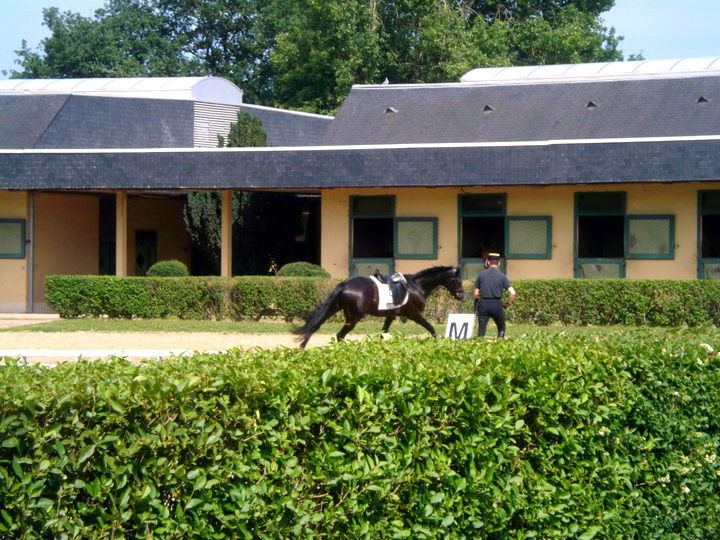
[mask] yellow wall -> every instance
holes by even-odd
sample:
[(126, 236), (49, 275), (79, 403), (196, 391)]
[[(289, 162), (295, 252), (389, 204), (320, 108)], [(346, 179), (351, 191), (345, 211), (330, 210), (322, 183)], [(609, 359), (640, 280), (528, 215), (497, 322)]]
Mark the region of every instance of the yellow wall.
[(76, 194), (36, 193), (35, 198), (34, 292), (34, 312), (47, 312), (48, 308), (45, 302), (45, 291), (44, 280), (46, 276), (58, 274), (97, 274), (99, 261), (99, 206), (98, 197), (94, 195)]
[[(27, 280), (27, 249), (25, 259), (0, 259), (0, 312), (25, 312), (27, 303), (27, 290), (26, 286)], [(27, 194), (23, 191), (16, 191), (0, 190), (0, 218), (11, 219), (27, 219)]]
[(183, 219), (184, 198), (148, 198), (131, 195), (128, 199), (128, 266), (127, 271), (130, 276), (135, 275), (135, 230), (157, 230), (157, 261), (176, 259), (190, 266), (190, 240)]
[(625, 191), (627, 195), (627, 214), (675, 214), (675, 258), (671, 260), (626, 260), (626, 277), (633, 279), (695, 279), (697, 246), (697, 191), (701, 189), (720, 189), (720, 182), (710, 183), (543, 186), (536, 187), (458, 188), (424, 188), (342, 189), (322, 190), (322, 244), (321, 265), (336, 278), (348, 277), (349, 205), (350, 195), (396, 195), (396, 217), (438, 217), (438, 258), (434, 260), (417, 260), (397, 259), (394, 266), (398, 272), (412, 272), (436, 264), (453, 265), (458, 263), (458, 236), (457, 199), (459, 193), (505, 193), (507, 197), (507, 216), (546, 215), (552, 216), (552, 258), (547, 260), (528, 260), (512, 259), (506, 262), (508, 275), (514, 279), (537, 278), (573, 278), (574, 208), (574, 193), (583, 191)]

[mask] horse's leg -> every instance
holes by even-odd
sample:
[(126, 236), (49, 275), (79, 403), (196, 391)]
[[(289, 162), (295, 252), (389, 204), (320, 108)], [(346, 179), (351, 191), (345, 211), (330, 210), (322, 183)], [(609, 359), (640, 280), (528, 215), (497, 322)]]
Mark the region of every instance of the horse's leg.
[(346, 321), (344, 325), (336, 337), (338, 341), (342, 341), (347, 334), (351, 331), (362, 318), (362, 315), (361, 315), (352, 318), (352, 319)]
[(389, 330), (389, 328), (396, 317), (396, 314), (393, 313), (392, 315), (388, 315), (385, 319), (384, 324), (382, 329), (382, 333), (387, 333)]
[(364, 316), (365, 314), (362, 310), (360, 305), (354, 304), (356, 305), (348, 305), (344, 306), (345, 324), (336, 336), (338, 341), (342, 341), (344, 338), (356, 325)]
[(403, 314), (408, 318), (413, 321), (417, 323), (427, 330), (433, 337), (437, 337), (435, 330), (431, 323), (430, 323), (423, 317), (421, 313), (417, 311), (414, 311), (409, 313)]

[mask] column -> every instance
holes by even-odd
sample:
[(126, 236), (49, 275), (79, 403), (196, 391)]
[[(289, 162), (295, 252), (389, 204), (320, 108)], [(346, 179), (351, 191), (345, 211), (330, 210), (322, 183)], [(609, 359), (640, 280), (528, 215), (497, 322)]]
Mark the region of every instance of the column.
[(232, 190), (221, 190), (221, 277), (232, 277)]
[(127, 276), (128, 261), (127, 260), (127, 232), (128, 228), (127, 217), (127, 193), (124, 191), (116, 191), (116, 232), (115, 236), (116, 250), (116, 263), (115, 276)]

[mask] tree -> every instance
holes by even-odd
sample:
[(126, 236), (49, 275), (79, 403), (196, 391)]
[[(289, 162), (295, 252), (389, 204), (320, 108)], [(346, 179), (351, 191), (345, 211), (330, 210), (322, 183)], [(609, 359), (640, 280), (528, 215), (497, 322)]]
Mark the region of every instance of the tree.
[(56, 8), (43, 9), (43, 21), (52, 34), (41, 42), (39, 51), (32, 51), (23, 40), (21, 50), (16, 51), (22, 71), (10, 73), (12, 78), (59, 78), (186, 75), (200, 72), (200, 64), (184, 57), (182, 41), (170, 39), (166, 31), (167, 21), (149, 4), (141, 0), (112, 0), (90, 18), (69, 12), (62, 13)]
[(608, 61), (623, 59), (618, 47), (620, 38), (601, 24), (600, 15), (612, 7), (612, 0), (205, 0), (110, 0), (90, 18), (52, 8), (45, 11), (44, 19), (51, 32), (36, 52), (24, 45), (17, 53), (22, 71), (13, 73), (14, 77), (83, 77), (208, 74), (226, 77), (242, 88), (249, 102), (327, 113), (336, 111), (353, 83), (380, 83), (386, 78), (392, 83), (451, 82), (470, 69), (489, 66)]
[[(297, 217), (301, 205), (296, 195), (284, 193), (250, 192), (233, 192), (233, 275), (265, 275), (273, 272), (283, 265), (295, 260), (295, 237), (298, 227)], [(189, 193), (183, 216), (190, 235), (193, 248), (193, 273), (217, 274), (219, 270), (221, 241), (220, 237), (221, 207), (219, 193), (214, 192)], [(219, 135), (219, 147), (262, 147), (266, 145), (267, 137), (260, 119), (240, 110), (236, 122), (232, 124), (227, 139)]]
[(275, 0), (275, 4), (284, 6), (282, 20), (278, 23), (274, 49), (270, 53), (271, 66), (276, 74), (274, 92), (277, 103), (322, 112), (334, 112), (353, 83), (379, 83), (386, 78), (395, 83), (443, 82), (457, 80), (461, 74), (476, 67), (622, 60), (617, 37), (600, 23), (599, 14), (613, 6), (614, 0), (490, 0), (482, 2), (454, 0)]
[(14, 78), (48, 78), (130, 76), (211, 75), (222, 76), (234, 82), (252, 99), (258, 97), (264, 84), (262, 62), (267, 46), (258, 31), (260, 27), (256, 0), (109, 0), (90, 18), (69, 12), (60, 13), (57, 8), (43, 9), (44, 23), (52, 34), (42, 41), (38, 51), (31, 50), (25, 41), (17, 54), (22, 70), (11, 73)]

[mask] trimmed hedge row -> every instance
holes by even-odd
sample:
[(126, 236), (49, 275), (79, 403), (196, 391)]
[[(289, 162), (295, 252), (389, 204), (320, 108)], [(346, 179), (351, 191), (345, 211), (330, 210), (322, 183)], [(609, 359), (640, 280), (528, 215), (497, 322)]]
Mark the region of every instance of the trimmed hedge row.
[(311, 350), (241, 351), (135, 366), (123, 361), (65, 364), (52, 369), (11, 364), (0, 369), (0, 536), (97, 538), (102, 537), (227, 537), (510, 538), (547, 537), (612, 538), (713, 538), (720, 529), (720, 442), (720, 358), (708, 349), (720, 347), (717, 335), (652, 330), (583, 337), (536, 337), (494, 342), (452, 342), (445, 340), (364, 341)]
[(90, 317), (133, 318), (155, 318), (178, 317), (184, 319), (231, 319), (235, 320), (258, 319), (265, 317), (281, 317), (288, 321), (304, 317), (323, 298), (328, 295), (336, 283), (313, 278), (242, 277), (234, 278), (204, 277), (164, 278), (100, 276), (48, 276), (46, 280), (46, 296), (48, 304), (64, 318)]
[[(160, 318), (177, 317), (188, 319), (259, 319), (263, 317), (280, 317), (288, 321), (302, 319), (333, 290), (338, 281), (313, 278), (247, 277), (227, 278), (205, 277), (169, 278), (120, 278), (112, 276), (51, 276), (46, 278), (47, 300), (49, 305), (64, 317)], [(614, 280), (519, 280), (513, 283), (518, 293), (517, 301), (508, 312), (508, 321), (519, 323), (585, 325), (632, 325), (677, 326), (720, 325), (720, 281)], [(471, 313), (472, 298), (459, 303), (442, 289), (430, 295), (425, 312), (427, 317), (438, 322), (445, 321), (448, 313), (461, 311)], [(466, 281), (465, 290), (471, 293), (473, 285)]]

